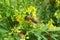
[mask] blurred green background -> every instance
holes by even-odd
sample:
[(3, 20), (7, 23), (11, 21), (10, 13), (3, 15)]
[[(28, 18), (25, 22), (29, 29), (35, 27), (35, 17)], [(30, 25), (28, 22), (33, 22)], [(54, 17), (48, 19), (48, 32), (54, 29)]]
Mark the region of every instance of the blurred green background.
[[(0, 0), (0, 40), (60, 40), (60, 0)], [(26, 21), (25, 17), (28, 16), (27, 20)], [(38, 21), (37, 23), (33, 23), (35, 22), (35, 18), (37, 22)], [(28, 15), (27, 13), (28, 11)], [(32, 18), (29, 18), (30, 17)]]

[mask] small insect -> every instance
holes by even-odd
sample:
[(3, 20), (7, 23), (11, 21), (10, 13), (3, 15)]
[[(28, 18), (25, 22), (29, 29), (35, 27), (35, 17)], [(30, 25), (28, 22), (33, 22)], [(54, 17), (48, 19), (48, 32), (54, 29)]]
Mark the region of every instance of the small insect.
[(33, 23), (37, 23), (37, 21), (33, 18), (29, 16), (25, 16), (25, 20), (35, 22)]
[(22, 31), (18, 33), (18, 36), (21, 38), (25, 37), (26, 32), (27, 31), (23, 30)]
[(13, 22), (14, 27), (16, 25), (20, 23), (16, 20), (14, 21)]
[(25, 16), (25, 20), (29, 20), (28, 21), (32, 19), (28, 16)]

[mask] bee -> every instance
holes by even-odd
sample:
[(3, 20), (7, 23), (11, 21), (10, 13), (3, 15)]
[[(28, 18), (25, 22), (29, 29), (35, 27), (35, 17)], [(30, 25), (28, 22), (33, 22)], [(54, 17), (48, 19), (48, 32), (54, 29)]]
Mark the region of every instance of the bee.
[(30, 19), (31, 21), (31, 17), (27, 16), (25, 16), (25, 20), (29, 21)]
[(18, 36), (21, 38), (25, 37), (26, 32), (27, 31), (23, 30), (22, 31), (18, 33)]
[(32, 23), (37, 23), (37, 21), (33, 18), (29, 16), (25, 16), (25, 20), (30, 21), (34, 22)]
[(31, 14), (30, 16), (30, 13), (26, 12), (25, 20), (33, 22), (33, 23), (37, 23), (41, 24), (42, 22), (43, 21), (39, 21), (33, 18)]
[(17, 35), (21, 38), (23, 38), (25, 36), (23, 32), (21, 32)]
[(20, 23), (16, 20), (14, 21), (13, 22), (14, 27), (16, 25)]

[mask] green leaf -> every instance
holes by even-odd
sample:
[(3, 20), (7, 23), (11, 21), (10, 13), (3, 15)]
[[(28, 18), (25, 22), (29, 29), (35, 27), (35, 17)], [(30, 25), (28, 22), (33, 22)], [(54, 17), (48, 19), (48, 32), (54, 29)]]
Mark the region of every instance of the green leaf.
[(9, 31), (8, 30), (0, 25), (0, 31), (1, 33), (5, 33)]

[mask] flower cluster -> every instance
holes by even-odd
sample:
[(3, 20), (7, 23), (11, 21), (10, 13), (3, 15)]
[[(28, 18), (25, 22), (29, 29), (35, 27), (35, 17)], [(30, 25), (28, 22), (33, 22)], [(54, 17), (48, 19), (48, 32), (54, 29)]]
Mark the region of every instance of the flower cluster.
[(56, 3), (57, 7), (60, 6), (60, 1), (58, 0), (56, 0)]
[(54, 15), (57, 17), (55, 18), (60, 18), (60, 10), (57, 10)]
[(30, 7), (24, 10), (25, 15), (27, 13), (31, 15), (31, 17), (37, 18), (36, 17), (36, 13), (37, 9), (33, 6), (30, 6)]
[(52, 30), (56, 28), (56, 26), (55, 26), (51, 23), (55, 23), (54, 22), (51, 18), (49, 22), (48, 20), (48, 24), (46, 25), (50, 31), (51, 30)]

